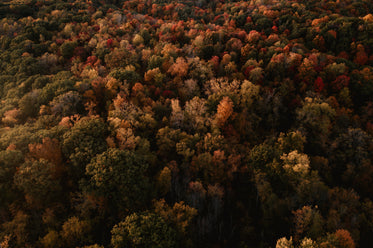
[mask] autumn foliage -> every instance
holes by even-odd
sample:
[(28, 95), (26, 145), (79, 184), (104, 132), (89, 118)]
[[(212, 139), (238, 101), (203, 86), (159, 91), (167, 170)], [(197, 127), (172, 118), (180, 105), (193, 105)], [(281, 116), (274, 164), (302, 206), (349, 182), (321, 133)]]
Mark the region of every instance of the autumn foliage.
[(90, 0), (7, 0), (0, 3), (0, 247), (91, 248), (116, 247), (301, 247), (365, 247), (373, 242), (373, 101), (373, 2), (365, 0), (310, 1), (176, 0)]

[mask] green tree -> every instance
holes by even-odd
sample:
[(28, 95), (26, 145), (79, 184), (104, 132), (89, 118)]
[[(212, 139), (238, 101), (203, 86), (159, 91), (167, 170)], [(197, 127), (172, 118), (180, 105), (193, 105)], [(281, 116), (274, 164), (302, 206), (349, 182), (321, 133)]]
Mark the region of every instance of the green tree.
[(313, 152), (321, 152), (321, 148), (325, 147), (325, 143), (330, 131), (332, 123), (336, 114), (335, 110), (327, 103), (317, 98), (309, 98), (307, 97), (304, 104), (302, 108), (297, 110), (297, 120), (300, 126), (301, 130), (306, 132), (306, 135), (308, 143)]
[(74, 50), (77, 45), (77, 43), (75, 42), (65, 42), (61, 45), (60, 49), (62, 56), (67, 59), (71, 58), (73, 56)]
[(25, 194), (28, 201), (32, 204), (42, 204), (48, 203), (52, 200), (58, 199), (61, 186), (58, 178), (55, 178), (56, 165), (53, 164), (44, 159), (41, 159), (37, 161), (26, 161), (20, 168), (15, 175), (14, 181), (18, 188), (22, 190)]
[(169, 247), (167, 248), (177, 247), (176, 236), (176, 231), (166, 223), (163, 218), (153, 213), (149, 213), (137, 214), (135, 213), (125, 218), (125, 220), (114, 226), (111, 232), (112, 234), (111, 243), (114, 248), (123, 248), (127, 247), (142, 248), (162, 248)]
[(149, 199), (149, 195), (150, 191), (148, 178), (145, 175), (147, 169), (149, 165), (142, 154), (127, 150), (120, 150), (115, 148), (111, 148), (103, 153), (96, 156), (86, 167), (86, 173), (89, 178), (89, 188), (97, 195), (106, 197), (116, 208), (125, 211), (142, 207)]
[(13, 178), (18, 166), (23, 163), (24, 159), (23, 154), (18, 150), (6, 150), (0, 152), (0, 211), (8, 208), (8, 204), (17, 196), (14, 191)]
[(68, 247), (76, 247), (88, 243), (90, 239), (89, 235), (90, 227), (89, 222), (85, 221), (86, 220), (81, 220), (77, 217), (74, 216), (65, 221), (63, 225), (62, 224), (62, 229), (60, 234), (64, 242), (67, 246)]
[(108, 133), (106, 124), (102, 120), (98, 118), (82, 118), (67, 132), (63, 135), (62, 150), (65, 156), (69, 159), (68, 162), (76, 169), (72, 169), (71, 173), (76, 173), (78, 174), (72, 175), (74, 178), (81, 177), (84, 172), (85, 166), (89, 163), (92, 158), (106, 150), (107, 147), (106, 140), (105, 140)]

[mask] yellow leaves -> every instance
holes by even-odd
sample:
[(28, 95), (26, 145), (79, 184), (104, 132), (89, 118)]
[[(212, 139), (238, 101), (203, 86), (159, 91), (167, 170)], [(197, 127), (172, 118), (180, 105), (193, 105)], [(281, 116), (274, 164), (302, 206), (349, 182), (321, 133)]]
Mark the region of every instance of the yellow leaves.
[(120, 86), (122, 86), (120, 81), (114, 78), (109, 76), (106, 81), (105, 87), (114, 94), (115, 93), (121, 88), (123, 88)]
[(6, 235), (2, 238), (4, 239), (0, 242), (0, 247), (7, 248), (11, 247), (10, 246), (10, 244), (12, 240), (12, 236), (10, 235)]
[(300, 131), (296, 130), (298, 131), (293, 131), (288, 133), (285, 135), (284, 133), (280, 133), (279, 137), (277, 140), (279, 147), (281, 151), (286, 152), (294, 150), (303, 151), (304, 143), (306, 142), (306, 138), (302, 135)]
[(70, 36), (73, 31), (73, 25), (69, 23), (67, 24), (66, 24), (63, 30), (63, 32), (66, 36), (70, 37)]
[(193, 42), (194, 46), (199, 47), (201, 47), (203, 45), (204, 41), (204, 37), (202, 35), (198, 35)]
[(289, 240), (285, 237), (282, 238), (278, 239), (276, 244), (276, 248), (291, 248), (295, 247), (293, 245), (293, 241), (291, 236)]
[(65, 242), (71, 246), (75, 247), (78, 243), (87, 238), (87, 234), (88, 234), (90, 230), (90, 226), (88, 222), (83, 220), (79, 220), (79, 218), (74, 216), (70, 218), (63, 224), (62, 228), (61, 235)]
[(180, 106), (179, 100), (175, 99), (172, 99), (171, 102), (172, 113), (170, 119), (170, 123), (171, 121), (172, 126), (177, 127), (181, 127), (184, 119), (184, 114)]
[(247, 80), (245, 80), (242, 85), (240, 91), (241, 100), (241, 104), (249, 108), (251, 107), (254, 100), (258, 99), (259, 97), (260, 86), (255, 85), (249, 81)]
[(213, 80), (208, 81), (205, 87), (206, 89), (205, 93), (210, 96), (211, 95), (215, 94), (217, 96), (223, 96), (221, 95), (228, 96), (234, 96), (234, 94), (239, 94), (240, 89), (242, 82), (243, 81), (237, 80), (229, 81), (228, 78), (222, 77), (224, 78), (211, 79)]
[(296, 150), (293, 151), (287, 154), (283, 154), (280, 158), (284, 161), (284, 165), (283, 167), (286, 171), (290, 172), (294, 172), (301, 175), (306, 175), (309, 171), (309, 165), (310, 161), (307, 155), (305, 154), (301, 154)]
[(135, 149), (140, 142), (141, 138), (139, 136), (135, 136), (132, 129), (130, 128), (118, 128), (116, 131), (116, 137), (119, 142), (119, 148), (122, 149)]
[(142, 36), (138, 34), (136, 34), (133, 39), (132, 42), (135, 46), (138, 46), (144, 43), (144, 40)]
[(306, 237), (303, 239), (302, 240), (300, 244), (300, 248), (314, 248), (318, 247), (317, 243), (311, 239)]
[(302, 108), (297, 110), (297, 120), (300, 121), (303, 127), (307, 128), (307, 130), (319, 134), (327, 134), (331, 125), (331, 122), (336, 114), (335, 110), (327, 103), (318, 98), (314, 98), (306, 97), (305, 102)]
[(95, 79), (96, 78), (99, 76), (98, 71), (93, 68), (91, 68), (88, 66), (84, 68), (80, 75), (83, 78)]
[(40, 241), (43, 246), (43, 247), (50, 248), (59, 247), (60, 239), (60, 237), (57, 231), (54, 230), (50, 230), (44, 237), (40, 239)]
[(197, 215), (197, 210), (184, 204), (184, 202), (178, 202), (174, 204), (173, 209), (172, 209), (175, 216), (175, 221), (182, 232), (185, 232), (187, 227), (189, 226), (189, 224), (193, 218)]
[(125, 68), (125, 70), (130, 71), (136, 71), (136, 67), (133, 65), (127, 65)]
[(154, 202), (155, 210), (155, 212), (161, 216), (166, 222), (170, 222), (174, 224), (177, 228), (178, 232), (185, 233), (189, 225), (193, 219), (197, 214), (197, 210), (187, 205), (182, 201), (180, 202), (176, 202), (172, 208), (168, 205), (167, 204), (164, 199), (160, 199), (162, 200), (156, 201)]
[(161, 72), (159, 68), (158, 67), (147, 71), (144, 76), (144, 80), (148, 82), (153, 80), (158, 76), (156, 75), (161, 74)]
[(114, 117), (110, 117), (108, 120), (115, 131), (115, 138), (111, 137), (107, 137), (106, 141), (110, 147), (117, 147), (121, 149), (127, 149), (132, 150), (136, 149), (141, 142), (141, 137), (137, 136), (135, 136), (130, 122), (126, 120), (121, 120), (120, 118)]
[(199, 130), (203, 129), (204, 126), (208, 124), (208, 119), (205, 115), (207, 110), (206, 104), (206, 100), (202, 98), (202, 99), (198, 97), (195, 97), (191, 100), (186, 102), (185, 107), (185, 116), (187, 120), (186, 122), (195, 130), (199, 129)]
[(183, 141), (182, 141), (176, 144), (176, 150), (178, 154), (183, 156), (186, 160), (193, 156), (195, 154), (195, 150), (192, 149), (188, 147), (187, 143)]
[(230, 61), (231, 63), (231, 55), (228, 54), (224, 54), (221, 61), (221, 65), (227, 65)]

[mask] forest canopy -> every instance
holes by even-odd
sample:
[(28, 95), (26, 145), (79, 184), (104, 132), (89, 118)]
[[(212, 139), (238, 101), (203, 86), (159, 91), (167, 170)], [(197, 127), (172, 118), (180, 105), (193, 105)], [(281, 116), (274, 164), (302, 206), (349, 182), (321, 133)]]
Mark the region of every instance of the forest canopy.
[(90, 248), (153, 247), (254, 247), (298, 248), (325, 247), (349, 248), (364, 247), (373, 243), (373, 4), (371, 0), (290, 0), (202, 0), (196, 1), (146, 0), (5, 0), (0, 5), (0, 247)]

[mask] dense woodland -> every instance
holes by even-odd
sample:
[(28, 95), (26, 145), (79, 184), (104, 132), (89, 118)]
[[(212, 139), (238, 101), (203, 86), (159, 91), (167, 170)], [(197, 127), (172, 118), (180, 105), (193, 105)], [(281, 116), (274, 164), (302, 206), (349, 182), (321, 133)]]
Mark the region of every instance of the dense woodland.
[(168, 0), (3, 0), (0, 6), (0, 247), (97, 248), (139, 247), (143, 248), (202, 247), (351, 248), (372, 246), (373, 240), (373, 2), (369, 0), (253, 0), (249, 1), (199, 0), (172, 1)]

